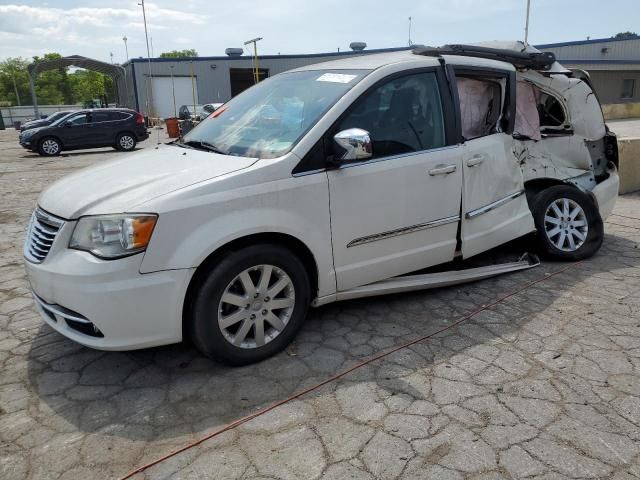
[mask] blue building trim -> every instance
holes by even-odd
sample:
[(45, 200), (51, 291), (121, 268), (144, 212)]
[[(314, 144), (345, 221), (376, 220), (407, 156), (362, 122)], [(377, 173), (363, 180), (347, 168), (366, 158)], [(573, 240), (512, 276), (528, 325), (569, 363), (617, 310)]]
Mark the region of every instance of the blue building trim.
[(604, 38), (584, 40), (572, 41), (556, 43), (534, 45), (535, 48), (541, 49), (561, 47), (567, 46), (580, 45), (585, 45), (599, 43), (619, 42), (624, 41), (636, 40), (640, 41), (640, 37), (626, 38), (615, 38), (612, 37), (608, 38)]
[(614, 60), (592, 59), (558, 59), (559, 62), (563, 64), (565, 63), (578, 64), (636, 64), (640, 64), (640, 59), (636, 60)]
[[(394, 47), (396, 48), (375, 49), (358, 52), (351, 51), (302, 54), (268, 55), (258, 55), (259, 60), (267, 59), (290, 59), (307, 58), (330, 57), (351, 56), (359, 54), (371, 54), (404, 51), (413, 49), (415, 47)], [(208, 61), (247, 60), (251, 60), (253, 57), (249, 55), (241, 56), (219, 56), (197, 57), (167, 58), (151, 58), (151, 62), (155, 63), (170, 62)], [(133, 58), (123, 65), (129, 63), (133, 64), (149, 61), (145, 58)]]

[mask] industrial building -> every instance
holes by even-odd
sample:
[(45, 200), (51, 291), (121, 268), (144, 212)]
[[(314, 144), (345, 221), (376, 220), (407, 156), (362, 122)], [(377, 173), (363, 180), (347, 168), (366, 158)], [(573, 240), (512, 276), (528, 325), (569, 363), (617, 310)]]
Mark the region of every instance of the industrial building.
[[(224, 102), (254, 84), (254, 65), (252, 56), (238, 55), (243, 50), (229, 48), (226, 56), (183, 58), (140, 58), (132, 59), (124, 64), (125, 75), (118, 77), (117, 81), (120, 103), (143, 113), (148, 116), (165, 118), (174, 116), (173, 93), (177, 107), (194, 103), (199, 104)], [(261, 79), (292, 69), (341, 57), (405, 50), (410, 47), (364, 50), (365, 44), (355, 41), (351, 51), (295, 55), (264, 55), (258, 57), (258, 66)], [(152, 100), (150, 104), (146, 103), (148, 98)]]
[[(178, 107), (184, 104), (197, 104), (225, 102), (254, 83), (253, 57), (241, 54), (243, 50), (229, 48), (226, 56), (197, 57), (191, 58), (133, 58), (123, 65), (125, 73), (117, 78), (120, 103), (140, 111), (149, 116), (166, 118), (174, 115), (173, 96)], [(640, 102), (640, 38), (631, 38), (612, 38), (584, 40), (550, 44), (536, 45), (538, 49), (555, 53), (559, 61), (568, 68), (588, 70), (602, 104), (616, 104)], [(293, 55), (265, 55), (257, 57), (261, 79), (291, 69), (340, 57), (404, 50), (410, 47), (369, 50), (364, 50), (365, 44), (354, 43), (355, 50), (339, 52)]]
[(572, 69), (581, 69), (589, 72), (597, 94), (602, 104), (611, 104), (634, 103), (640, 102), (640, 36), (629, 38), (609, 38), (593, 39), (550, 44), (536, 45), (539, 50), (553, 52), (558, 60), (566, 67)]

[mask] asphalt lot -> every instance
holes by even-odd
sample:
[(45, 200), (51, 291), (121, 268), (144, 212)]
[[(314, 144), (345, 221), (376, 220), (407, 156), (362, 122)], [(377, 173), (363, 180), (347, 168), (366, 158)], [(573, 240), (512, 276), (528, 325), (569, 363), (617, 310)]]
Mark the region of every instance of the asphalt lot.
[[(596, 257), (578, 264), (544, 263), (538, 268), (458, 287), (340, 303), (313, 310), (299, 337), (287, 351), (255, 366), (227, 368), (203, 358), (187, 344), (123, 353), (105, 353), (81, 347), (54, 332), (40, 320), (33, 307), (22, 264), (22, 233), (41, 189), (66, 173), (122, 155), (112, 150), (83, 151), (51, 159), (31, 154), (18, 147), (16, 131), (0, 132), (0, 479), (113, 479), (234, 421), (329, 377), (378, 352), (436, 331), (483, 307), (489, 307), (451, 329), (364, 366), (312, 392), (151, 467), (133, 478), (228, 479), (491, 479), (640, 478), (640, 206), (640, 195), (623, 196), (606, 225), (605, 245)], [(155, 133), (142, 147), (150, 147), (158, 140)]]

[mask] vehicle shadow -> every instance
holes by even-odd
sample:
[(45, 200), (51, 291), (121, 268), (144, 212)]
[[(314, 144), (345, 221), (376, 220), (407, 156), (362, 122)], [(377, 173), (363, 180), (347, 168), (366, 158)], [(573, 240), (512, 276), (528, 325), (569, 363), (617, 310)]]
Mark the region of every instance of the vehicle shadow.
[(92, 155), (117, 154), (132, 153), (143, 149), (143, 147), (137, 147), (129, 152), (122, 152), (110, 147), (104, 147), (106, 148), (95, 149), (64, 151), (59, 155), (51, 157), (38, 155), (38, 153), (26, 151), (20, 158), (31, 159), (39, 159), (54, 160), (57, 158), (65, 158), (81, 156)]
[[(439, 330), (472, 311), (566, 265), (550, 262), (533, 269), (460, 286), (342, 302), (311, 310), (307, 321), (293, 344), (284, 352), (258, 364), (241, 367), (226, 367), (203, 357), (188, 343), (130, 352), (102, 352), (82, 347), (66, 339), (43, 324), (29, 351), (29, 380), (50, 414), (58, 415), (84, 433), (94, 433), (132, 440), (158, 441), (199, 434), (236, 419), (324, 379), (380, 351)], [(576, 284), (590, 281), (593, 276), (606, 276), (619, 269), (637, 267), (640, 259), (623, 254), (637, 248), (636, 243), (620, 236), (607, 234), (601, 253), (588, 260), (571, 266), (566, 272), (550, 278), (488, 313), (481, 314), (441, 335), (398, 352), (350, 374), (341, 380), (355, 385), (362, 382), (372, 382), (394, 394), (404, 394), (416, 399), (427, 398), (429, 391), (412, 380), (414, 373), (450, 358), (463, 350), (489, 344), (518, 333), (541, 314), (556, 319), (559, 314), (553, 303)], [(489, 259), (502, 255), (512, 258), (527, 246), (529, 239), (524, 239), (490, 254)], [(335, 384), (308, 395), (305, 399), (329, 395)]]

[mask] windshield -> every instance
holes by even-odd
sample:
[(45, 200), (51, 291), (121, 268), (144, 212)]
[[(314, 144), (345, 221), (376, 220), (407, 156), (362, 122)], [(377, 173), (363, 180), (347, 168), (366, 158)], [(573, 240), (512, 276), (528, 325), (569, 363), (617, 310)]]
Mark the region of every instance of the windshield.
[(74, 113), (75, 112), (68, 112), (64, 114), (59, 118), (58, 118), (49, 125), (51, 126), (55, 126), (59, 125), (68, 117)]
[(315, 70), (280, 74), (257, 84), (223, 105), (184, 137), (184, 143), (191, 145), (201, 145), (205, 144), (219, 152), (232, 155), (262, 158), (275, 158), (288, 152), (330, 107), (369, 72), (364, 70)]
[(70, 112), (56, 112), (47, 117), (47, 120), (53, 122), (67, 115)]

